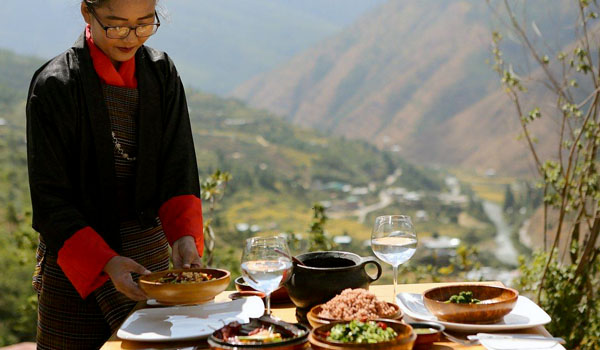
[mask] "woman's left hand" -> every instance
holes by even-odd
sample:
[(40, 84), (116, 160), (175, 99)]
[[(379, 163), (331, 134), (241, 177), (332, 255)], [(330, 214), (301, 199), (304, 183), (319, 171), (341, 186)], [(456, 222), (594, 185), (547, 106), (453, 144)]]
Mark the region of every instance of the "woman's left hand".
[(174, 268), (197, 268), (201, 267), (202, 263), (196, 247), (194, 237), (190, 236), (184, 236), (175, 241), (172, 247), (172, 257)]

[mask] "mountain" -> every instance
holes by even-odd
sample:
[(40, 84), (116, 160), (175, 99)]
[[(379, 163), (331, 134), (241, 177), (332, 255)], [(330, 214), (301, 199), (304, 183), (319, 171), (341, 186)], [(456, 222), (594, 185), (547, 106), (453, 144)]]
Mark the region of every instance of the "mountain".
[[(180, 71), (186, 85), (212, 92), (225, 93), (237, 85), (257, 74), (267, 71), (284, 62), (295, 54), (325, 38), (338, 32), (346, 25), (383, 0), (328, 0), (325, 5), (322, 0), (218, 0), (186, 0), (168, 1), (164, 0), (158, 2), (163, 14), (162, 25), (157, 35), (148, 41), (148, 45), (166, 51), (172, 56)], [(23, 54), (40, 56), (48, 59), (55, 56), (70, 46), (82, 32), (84, 23), (80, 13), (80, 1), (51, 0), (31, 2), (16, 0), (2, 0), (0, 4), (0, 46)]]
[[(384, 148), (394, 147), (414, 161), (522, 173), (530, 171), (530, 159), (524, 144), (516, 140), (520, 127), (512, 105), (499, 88), (499, 79), (486, 61), (491, 58), (491, 30), (499, 26), (504, 30), (493, 13), (501, 3), (493, 1), (491, 8), (485, 1), (389, 1), (366, 15), (341, 33), (294, 57), (287, 63), (270, 72), (258, 76), (237, 87), (232, 95), (246, 101), (252, 106), (270, 110), (297, 124), (314, 127), (352, 138), (365, 139)], [(535, 46), (546, 49), (542, 40), (552, 40), (558, 49), (572, 41), (573, 8), (561, 1), (551, 8), (538, 1), (517, 4), (517, 14), (526, 13), (528, 31), (539, 30), (541, 38), (536, 36)], [(514, 69), (527, 74), (530, 65), (514, 35), (508, 34), (505, 41), (507, 57), (522, 63)], [(541, 138), (542, 148), (550, 145), (554, 139)], [(542, 125), (538, 130), (542, 136), (549, 130), (549, 125)]]

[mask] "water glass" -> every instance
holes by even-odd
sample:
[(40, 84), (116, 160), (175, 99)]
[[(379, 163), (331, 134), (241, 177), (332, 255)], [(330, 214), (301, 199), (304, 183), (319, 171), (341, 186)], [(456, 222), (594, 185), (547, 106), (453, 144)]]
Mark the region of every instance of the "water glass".
[(266, 293), (266, 313), (270, 315), (270, 294), (278, 288), (286, 279), (290, 275), (292, 267), (292, 262), (290, 253), (286, 242), (283, 237), (276, 236), (274, 237), (256, 237), (247, 239), (242, 258), (241, 265), (242, 274), (245, 282), (255, 289)]
[(371, 237), (371, 246), (374, 253), (379, 259), (393, 266), (394, 294), (394, 301), (396, 297), (397, 279), (397, 274), (398, 266), (407, 261), (414, 255), (417, 245), (417, 236), (410, 217), (405, 215), (386, 215), (377, 217), (375, 221)]

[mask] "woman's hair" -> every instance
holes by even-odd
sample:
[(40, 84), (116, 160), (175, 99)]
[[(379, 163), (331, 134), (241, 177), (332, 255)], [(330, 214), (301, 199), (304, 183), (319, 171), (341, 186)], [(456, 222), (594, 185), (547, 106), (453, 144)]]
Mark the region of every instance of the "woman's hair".
[[(82, 0), (83, 3), (88, 6), (93, 10), (99, 8), (103, 6), (111, 0)], [(156, 1), (157, 5), (157, 12), (159, 16), (166, 17), (166, 11), (159, 5), (159, 1), (157, 0)]]
[(83, 1), (85, 4), (93, 9), (95, 9), (101, 7), (110, 0), (83, 0)]

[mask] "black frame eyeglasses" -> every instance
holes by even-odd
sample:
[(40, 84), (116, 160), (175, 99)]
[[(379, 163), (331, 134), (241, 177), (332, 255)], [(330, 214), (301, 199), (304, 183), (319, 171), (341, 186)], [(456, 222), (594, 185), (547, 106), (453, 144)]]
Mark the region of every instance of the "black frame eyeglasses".
[(127, 38), (133, 29), (135, 34), (139, 38), (151, 36), (156, 33), (160, 25), (160, 20), (157, 13), (155, 12), (156, 23), (148, 24), (143, 24), (131, 27), (127, 26), (107, 26), (102, 23), (92, 7), (88, 6), (88, 10), (94, 17), (98, 22), (105, 32), (107, 37), (113, 39), (122, 39)]

